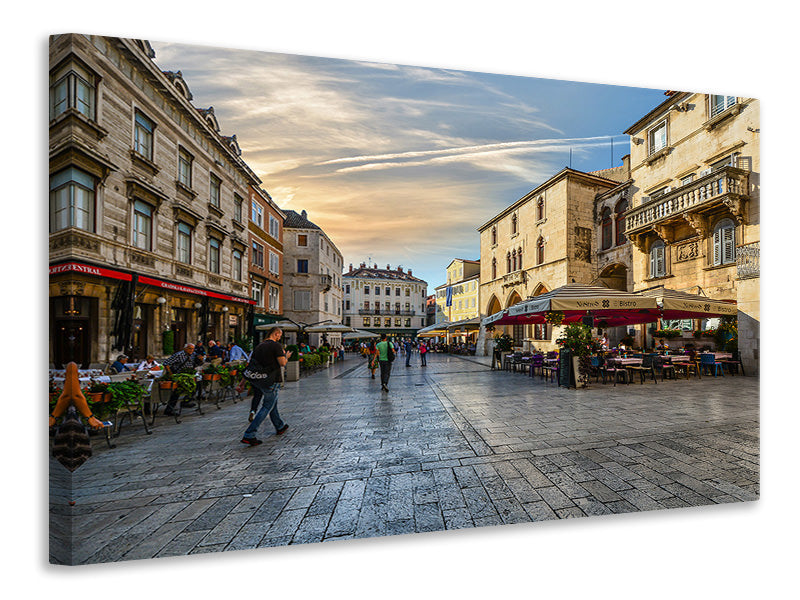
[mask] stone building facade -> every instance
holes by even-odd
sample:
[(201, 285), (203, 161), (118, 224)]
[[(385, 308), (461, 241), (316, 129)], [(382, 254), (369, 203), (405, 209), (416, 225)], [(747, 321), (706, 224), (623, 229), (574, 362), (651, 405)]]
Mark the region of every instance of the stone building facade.
[[(453, 322), (473, 318), (479, 316), (479, 296), (480, 260), (455, 259), (447, 266), (447, 282), (435, 288), (437, 319)], [(451, 304), (447, 306), (447, 289), (451, 288)]]
[[(590, 283), (596, 278), (595, 258), (592, 247), (595, 234), (595, 197), (614, 188), (626, 177), (619, 169), (609, 171), (602, 176), (566, 168), (561, 171), (480, 226), (480, 317), (487, 317), (530, 296), (535, 296), (571, 282)], [(519, 346), (532, 345), (541, 350), (556, 349), (551, 325), (516, 325), (504, 327)], [(477, 353), (488, 352), (493, 331), (488, 333), (481, 327), (478, 338)]]
[(236, 270), (236, 260), (245, 261), (248, 239), (235, 208), (260, 181), (243, 160), (235, 136), (223, 136), (212, 108), (195, 108), (191, 93), (180, 72), (161, 71), (149, 42), (131, 39), (67, 34), (50, 38), (49, 244), (50, 278), (50, 362), (58, 366), (71, 359), (83, 365), (104, 365), (121, 351), (137, 359), (147, 354), (163, 355), (164, 331), (173, 331), (174, 347), (199, 339), (224, 339), (245, 333), (245, 320), (252, 304), (246, 269)]
[[(290, 295), (285, 299), (283, 315), (294, 322), (307, 325), (328, 321), (342, 324), (342, 281), (343, 259), (342, 255), (330, 238), (319, 226), (308, 220), (306, 210), (299, 213), (292, 210), (285, 210), (284, 231), (284, 283)], [(323, 334), (315, 333), (309, 335), (309, 344), (319, 347), (323, 342)], [(340, 345), (341, 333), (325, 334), (325, 339), (332, 345)]]
[[(283, 243), (285, 214), (275, 204), (267, 192), (260, 188), (254, 186), (250, 188), (249, 201), (246, 207), (248, 220), (247, 221), (248, 245), (250, 257), (249, 264), (249, 279), (252, 299), (256, 302), (253, 308), (253, 326), (271, 324), (280, 319), (283, 307), (283, 275), (284, 263)], [(254, 343), (262, 341), (264, 332), (253, 328)]]
[(378, 269), (377, 264), (371, 268), (364, 263), (354, 270), (352, 264), (343, 276), (344, 288), (344, 323), (355, 328), (397, 337), (414, 337), (417, 331), (426, 325), (426, 310), (427, 282), (413, 276), (411, 268), (407, 271), (399, 266), (393, 270), (388, 264), (386, 269)]
[[(658, 285), (677, 290), (703, 293), (711, 298), (738, 300), (739, 348), (746, 373), (758, 373), (759, 325), (760, 158), (760, 108), (758, 99), (683, 92), (667, 92), (666, 100), (625, 131), (631, 138), (631, 206), (625, 217), (626, 234), (633, 245), (633, 278), (636, 291)], [(699, 322), (679, 324), (686, 332), (686, 341), (691, 340), (691, 330), (707, 326)]]

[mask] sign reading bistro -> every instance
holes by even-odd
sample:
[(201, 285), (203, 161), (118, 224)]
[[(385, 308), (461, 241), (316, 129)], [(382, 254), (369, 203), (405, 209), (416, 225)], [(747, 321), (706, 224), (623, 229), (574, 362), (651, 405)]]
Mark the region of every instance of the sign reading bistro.
[[(145, 285), (150, 285), (164, 289), (245, 304), (256, 304), (253, 300), (192, 287), (161, 280), (145, 276), (138, 276), (138, 283)], [(131, 274), (94, 266), (72, 262), (48, 267), (50, 276), (66, 272), (76, 272), (91, 275), (127, 281), (133, 280)]]

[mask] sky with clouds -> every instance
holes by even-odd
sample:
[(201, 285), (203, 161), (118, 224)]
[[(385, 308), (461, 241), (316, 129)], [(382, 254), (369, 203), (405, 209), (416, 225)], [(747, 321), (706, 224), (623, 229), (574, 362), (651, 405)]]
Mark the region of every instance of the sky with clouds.
[(281, 208), (308, 212), (308, 218), (324, 229), (344, 255), (344, 264), (366, 262), (410, 268), (432, 288), (445, 281), (445, 268), (453, 258), (479, 259), (478, 226), (568, 165), (585, 172), (616, 166), (629, 151), (629, 140), (622, 132), (664, 99), (663, 90), (646, 89), (273, 53), (152, 42), (160, 69), (181, 71), (198, 108), (213, 106), (223, 135), (236, 135), (245, 161), (263, 181), (262, 185)]

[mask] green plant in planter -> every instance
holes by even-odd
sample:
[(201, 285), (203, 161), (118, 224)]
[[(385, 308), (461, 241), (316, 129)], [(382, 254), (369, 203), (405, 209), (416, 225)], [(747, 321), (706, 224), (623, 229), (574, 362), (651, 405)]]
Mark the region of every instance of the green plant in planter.
[(570, 350), (573, 356), (581, 357), (588, 356), (599, 350), (599, 344), (592, 337), (590, 328), (582, 323), (569, 323), (556, 342), (561, 348), (566, 348)]
[(311, 369), (320, 366), (320, 358), (318, 354), (312, 353), (307, 353), (309, 354), (304, 354), (303, 359), (303, 367), (306, 369)]
[(222, 365), (220, 365), (217, 372), (220, 374), (220, 386), (227, 386), (231, 384), (233, 379), (230, 373), (229, 367)]
[(110, 390), (109, 389), (110, 383), (97, 382), (93, 382), (90, 386), (88, 390), (89, 393), (104, 393)]
[(513, 338), (506, 333), (501, 334), (494, 335), (495, 349), (501, 351), (510, 351), (513, 346)]
[(671, 339), (679, 337), (682, 335), (682, 331), (677, 329), (660, 329), (653, 332), (653, 337), (660, 339)]
[(215, 365), (209, 362), (203, 369), (202, 374), (220, 374), (223, 368), (222, 365)]
[(288, 361), (299, 361), (299, 349), (297, 345), (288, 345), (285, 349), (288, 357)]
[(165, 355), (172, 355), (174, 352), (174, 331), (170, 330), (165, 330), (162, 335), (162, 348)]
[(144, 394), (144, 389), (137, 383), (133, 381), (121, 381), (108, 384), (108, 390), (112, 396), (111, 404), (116, 405), (112, 408), (117, 409), (126, 406), (132, 406), (138, 404)]
[(714, 334), (714, 340), (717, 347), (728, 351), (732, 352), (738, 349), (738, 335), (737, 318), (733, 316), (729, 317), (725, 316), (720, 318), (720, 323)]
[(172, 375), (172, 381), (174, 381), (178, 384), (177, 391), (181, 394), (192, 395), (196, 389), (196, 381), (193, 373), (180, 373)]
[(318, 349), (317, 354), (319, 356), (320, 364), (322, 365), (326, 364), (330, 356), (330, 353), (323, 350), (319, 350)]
[(246, 352), (250, 352), (252, 349), (252, 338), (248, 336), (244, 336), (235, 338), (235, 343), (239, 346)]

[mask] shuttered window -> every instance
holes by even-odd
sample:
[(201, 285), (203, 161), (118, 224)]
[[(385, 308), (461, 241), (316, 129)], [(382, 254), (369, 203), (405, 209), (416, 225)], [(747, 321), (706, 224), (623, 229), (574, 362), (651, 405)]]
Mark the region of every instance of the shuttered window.
[(606, 207), (602, 213), (602, 249), (604, 250), (609, 249), (612, 245), (612, 222), (610, 209)]
[(714, 229), (713, 240), (713, 264), (716, 265), (730, 264), (735, 262), (735, 225), (731, 219), (724, 219), (718, 223)]
[(650, 277), (662, 277), (666, 275), (665, 256), (665, 247), (663, 241), (659, 240), (654, 242), (650, 250)]

